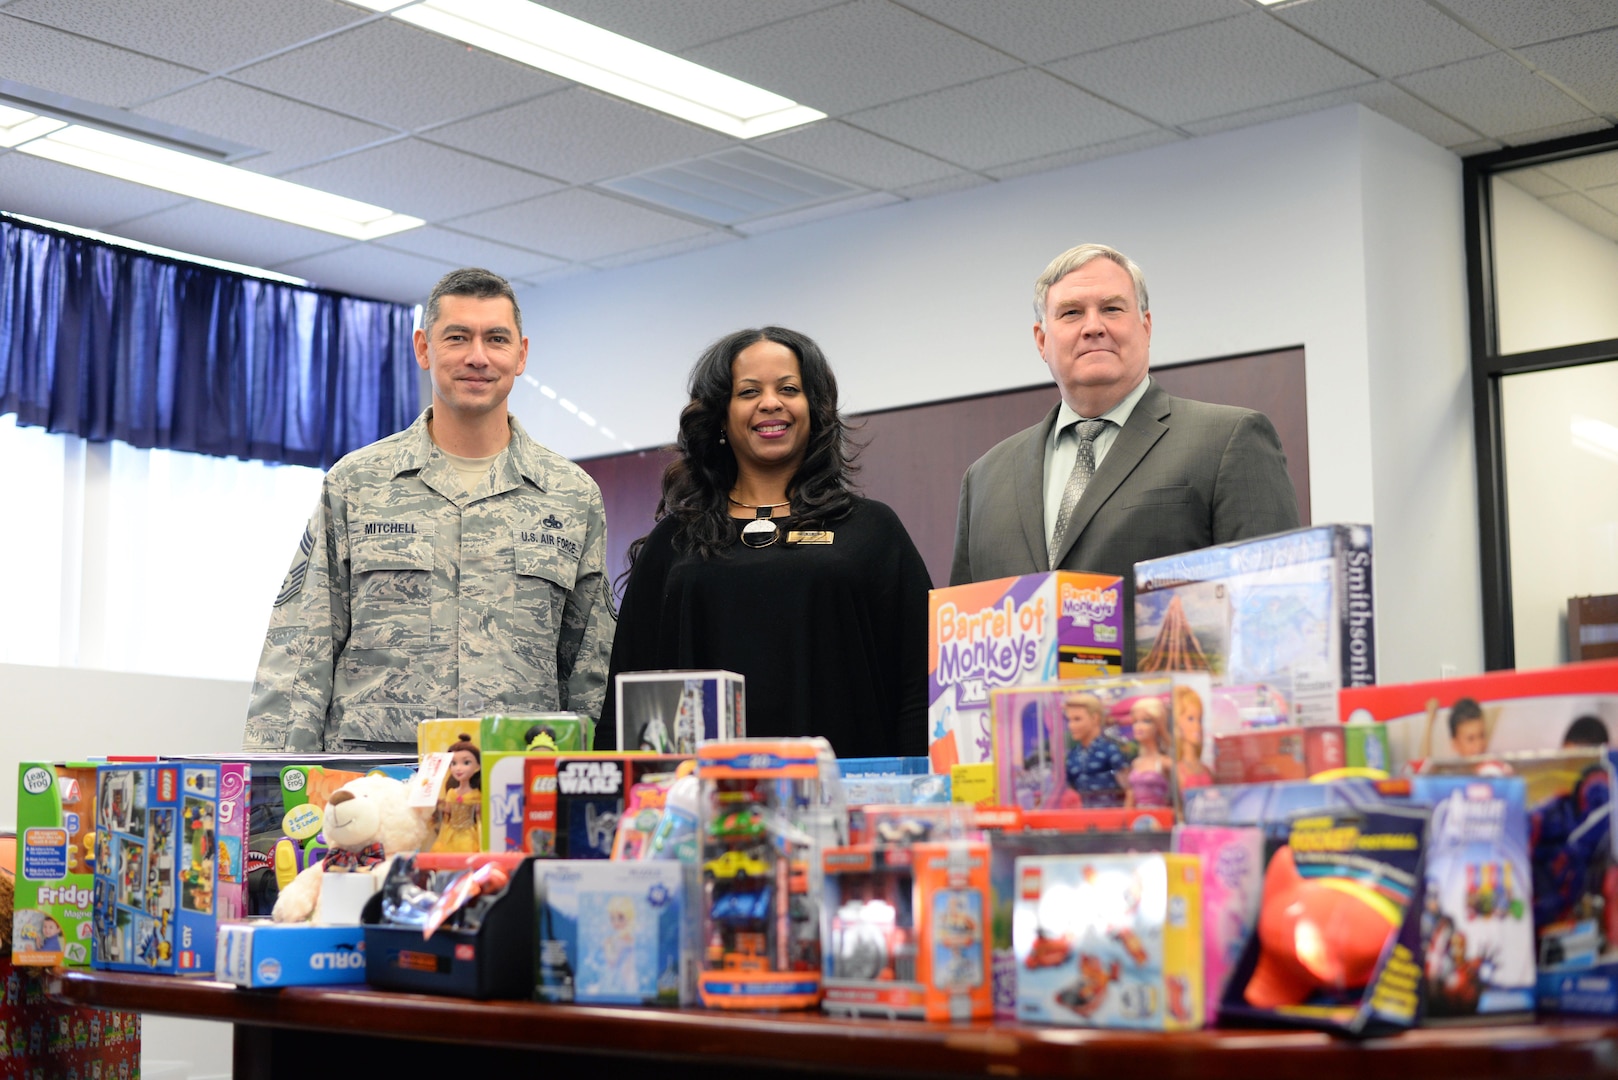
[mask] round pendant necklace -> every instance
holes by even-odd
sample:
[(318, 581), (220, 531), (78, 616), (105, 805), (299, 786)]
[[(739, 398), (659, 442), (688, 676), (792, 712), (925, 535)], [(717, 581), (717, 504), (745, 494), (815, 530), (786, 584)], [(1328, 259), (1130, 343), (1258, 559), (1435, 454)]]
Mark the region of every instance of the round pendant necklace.
[(751, 520), (741, 531), (742, 544), (751, 548), (763, 548), (775, 543), (779, 536), (778, 526), (771, 519), (771, 511), (775, 508), (789, 505), (790, 500), (771, 504), (747, 504), (729, 496), (729, 501), (734, 505), (757, 511), (755, 519)]

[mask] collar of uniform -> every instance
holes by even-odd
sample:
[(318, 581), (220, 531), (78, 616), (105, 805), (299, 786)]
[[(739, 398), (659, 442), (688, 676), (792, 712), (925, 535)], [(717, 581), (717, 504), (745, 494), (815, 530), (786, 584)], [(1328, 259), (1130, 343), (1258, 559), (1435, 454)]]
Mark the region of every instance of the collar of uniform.
[[(511, 435), (506, 458), (504, 488), (514, 487), (519, 477), (527, 479), (542, 491), (547, 489), (542, 455), (538, 451), (538, 444), (534, 443), (515, 416), (507, 414)], [(409, 428), (403, 433), (394, 467), (394, 477), (411, 472), (420, 472), (428, 466), (436, 449), (428, 430), (428, 423), (434, 411), (430, 404)]]

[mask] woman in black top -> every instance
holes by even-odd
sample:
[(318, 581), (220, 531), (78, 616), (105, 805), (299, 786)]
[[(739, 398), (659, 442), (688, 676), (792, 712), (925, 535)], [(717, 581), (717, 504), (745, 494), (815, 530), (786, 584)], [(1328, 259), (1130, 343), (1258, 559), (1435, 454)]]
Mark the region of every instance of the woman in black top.
[(595, 740), (598, 750), (616, 745), (616, 674), (657, 669), (729, 669), (746, 677), (746, 731), (749, 736), (825, 735), (841, 758), (926, 753), (926, 633), (928, 572), (903, 526), (888, 506), (854, 494), (848, 429), (839, 413), (835, 379), (818, 346), (805, 335), (777, 327), (735, 332), (709, 347), (693, 369), (677, 442), (680, 457), (665, 470), (656, 526), (630, 548), (631, 567), (614, 641), (607, 698)]

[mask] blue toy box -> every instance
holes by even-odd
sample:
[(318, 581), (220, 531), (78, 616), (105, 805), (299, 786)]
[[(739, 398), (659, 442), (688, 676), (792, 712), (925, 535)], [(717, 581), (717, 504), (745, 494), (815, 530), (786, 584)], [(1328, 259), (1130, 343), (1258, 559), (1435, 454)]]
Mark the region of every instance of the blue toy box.
[(217, 979), (248, 988), (353, 984), (366, 982), (363, 926), (325, 926), (278, 924), (262, 921), (223, 922), (218, 929), (215, 967)]
[(700, 923), (694, 865), (672, 860), (616, 861), (588, 860), (534, 860), (534, 881), (538, 922), (538, 968), (534, 997), (543, 1001), (567, 1003), (676, 1006), (696, 1003)]

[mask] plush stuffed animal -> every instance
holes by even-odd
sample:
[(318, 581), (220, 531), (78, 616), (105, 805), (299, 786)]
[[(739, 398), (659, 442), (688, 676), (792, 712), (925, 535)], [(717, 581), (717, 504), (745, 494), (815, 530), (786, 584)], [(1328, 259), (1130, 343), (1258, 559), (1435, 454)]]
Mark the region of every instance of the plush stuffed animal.
[(330, 850), (323, 860), (305, 868), (279, 895), (271, 915), (276, 922), (299, 922), (308, 920), (318, 904), (324, 875), (333, 872), (364, 872), (385, 875), (389, 859), (398, 853), (421, 850), (430, 841), (432, 807), (410, 807), (407, 800), (407, 787), (403, 782), (380, 775), (366, 775), (345, 784), (328, 798), (322, 831)]

